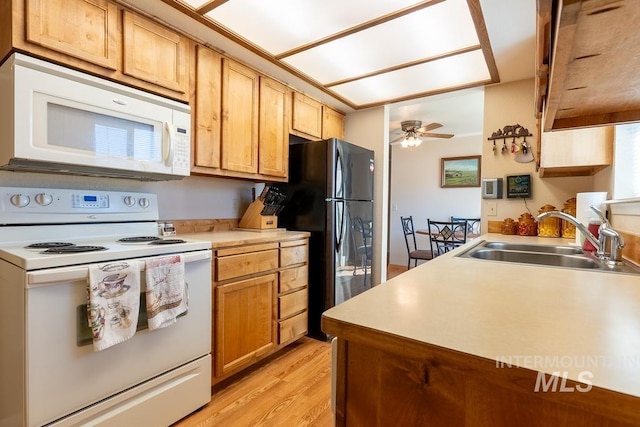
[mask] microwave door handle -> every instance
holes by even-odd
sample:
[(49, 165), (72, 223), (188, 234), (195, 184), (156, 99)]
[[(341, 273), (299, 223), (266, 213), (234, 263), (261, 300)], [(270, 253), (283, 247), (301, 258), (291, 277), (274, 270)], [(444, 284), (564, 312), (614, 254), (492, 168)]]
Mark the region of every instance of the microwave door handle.
[(173, 162), (174, 138), (175, 130), (172, 124), (168, 122), (164, 122), (164, 128), (165, 134), (163, 138), (163, 144), (164, 164), (167, 166), (172, 166)]

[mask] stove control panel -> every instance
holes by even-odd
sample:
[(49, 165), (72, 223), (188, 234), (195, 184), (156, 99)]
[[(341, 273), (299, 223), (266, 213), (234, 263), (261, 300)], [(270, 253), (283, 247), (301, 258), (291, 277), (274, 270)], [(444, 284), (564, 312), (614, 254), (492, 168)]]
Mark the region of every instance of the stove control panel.
[(152, 193), (146, 193), (94, 190), (29, 188), (15, 187), (0, 187), (0, 224), (30, 224), (45, 223), (58, 224), (109, 221), (156, 221), (158, 217), (158, 207), (157, 196)]

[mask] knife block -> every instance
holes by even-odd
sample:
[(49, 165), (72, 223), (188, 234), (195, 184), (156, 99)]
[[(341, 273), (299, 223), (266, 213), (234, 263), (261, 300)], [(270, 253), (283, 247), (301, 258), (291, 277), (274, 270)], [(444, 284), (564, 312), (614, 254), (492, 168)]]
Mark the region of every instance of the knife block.
[(261, 213), (264, 208), (264, 204), (262, 200), (257, 199), (251, 203), (245, 212), (239, 223), (239, 228), (262, 229), (273, 229), (277, 228), (277, 216), (273, 215), (261, 215)]

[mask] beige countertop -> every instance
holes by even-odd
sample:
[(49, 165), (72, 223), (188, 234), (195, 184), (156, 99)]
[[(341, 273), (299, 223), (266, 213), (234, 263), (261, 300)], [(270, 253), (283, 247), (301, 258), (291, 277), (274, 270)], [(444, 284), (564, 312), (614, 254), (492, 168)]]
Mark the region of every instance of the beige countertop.
[(335, 322), (355, 328), (364, 328), (493, 360), (546, 373), (566, 372), (569, 379), (580, 381), (580, 373), (588, 370), (591, 383), (595, 386), (640, 397), (640, 276), (473, 259), (455, 256), (482, 241), (512, 241), (540, 244), (569, 244), (570, 240), (486, 234), (454, 251), (420, 265), (325, 312), (326, 332), (331, 333), (331, 323)]
[(274, 230), (257, 231), (249, 230), (241, 230), (219, 231), (192, 233), (181, 233), (178, 238), (182, 237), (192, 239), (210, 241), (213, 249), (224, 247), (263, 243), (275, 241), (292, 240), (304, 238), (308, 237), (310, 233), (302, 231), (288, 231), (284, 229), (278, 229)]

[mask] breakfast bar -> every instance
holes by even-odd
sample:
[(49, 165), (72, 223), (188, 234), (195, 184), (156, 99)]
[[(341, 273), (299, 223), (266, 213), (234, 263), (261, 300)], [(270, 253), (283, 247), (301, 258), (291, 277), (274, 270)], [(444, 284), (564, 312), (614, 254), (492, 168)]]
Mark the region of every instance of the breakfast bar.
[(486, 234), (457, 249), (419, 266), (325, 312), (323, 316), (323, 330), (338, 338), (337, 354), (336, 425), (455, 425), (476, 426), (539, 425), (640, 426), (640, 275), (498, 261), (459, 256), (467, 251), (488, 241), (523, 243), (541, 245), (570, 245), (570, 240)]

